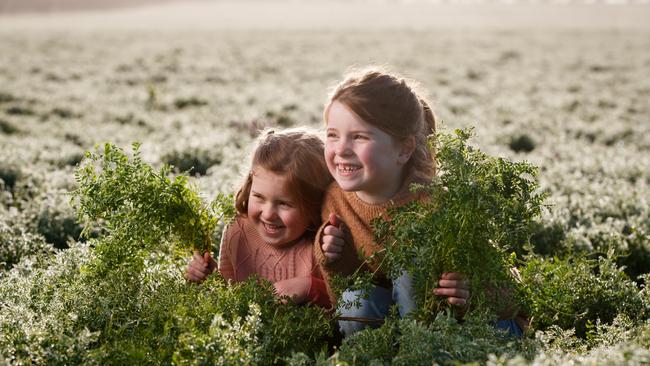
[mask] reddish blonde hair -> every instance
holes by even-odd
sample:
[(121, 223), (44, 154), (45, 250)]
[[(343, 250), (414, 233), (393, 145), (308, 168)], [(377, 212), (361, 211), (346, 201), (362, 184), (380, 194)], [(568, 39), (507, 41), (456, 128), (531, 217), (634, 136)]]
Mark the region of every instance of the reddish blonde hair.
[(310, 229), (315, 229), (319, 227), (321, 206), (324, 194), (327, 187), (333, 179), (329, 173), (324, 158), (324, 143), (315, 133), (303, 128), (294, 128), (283, 130), (277, 130), (269, 129), (262, 131), (258, 139), (251, 161), (251, 165), (242, 185), (236, 193), (235, 204), (238, 213), (245, 216), (247, 213), (254, 168), (260, 167), (283, 176), (287, 178), (287, 188), (291, 193), (299, 210), (310, 219)]
[(364, 69), (353, 71), (347, 75), (344, 80), (335, 87), (324, 110), (324, 117), (326, 122), (329, 109), (333, 102), (337, 101), (344, 104), (361, 119), (392, 136), (397, 142), (402, 143), (411, 137), (415, 137), (415, 149), (405, 168), (406, 174), (421, 179), (431, 179), (436, 173), (435, 152), (428, 142), (430, 136), (435, 134), (436, 120), (428, 101), (416, 91), (416, 82), (407, 80), (376, 67)]

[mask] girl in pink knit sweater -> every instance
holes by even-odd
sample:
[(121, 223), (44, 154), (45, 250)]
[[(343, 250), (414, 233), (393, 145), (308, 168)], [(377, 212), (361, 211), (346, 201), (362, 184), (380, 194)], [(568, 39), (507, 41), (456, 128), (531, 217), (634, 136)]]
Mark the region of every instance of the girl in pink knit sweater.
[(242, 281), (255, 274), (273, 283), (279, 296), (288, 296), (296, 303), (310, 302), (325, 306), (329, 305), (326, 289), (315, 262), (312, 249), (314, 234), (320, 223), (320, 211), (324, 193), (331, 180), (323, 156), (323, 142), (318, 136), (303, 129), (291, 129), (280, 131), (269, 130), (262, 132), (253, 155), (251, 167), (241, 187), (237, 192), (235, 205), (238, 213), (235, 220), (223, 231), (218, 265), (209, 253), (196, 252), (186, 271), (187, 280), (200, 282), (217, 269), (223, 277), (235, 281)]

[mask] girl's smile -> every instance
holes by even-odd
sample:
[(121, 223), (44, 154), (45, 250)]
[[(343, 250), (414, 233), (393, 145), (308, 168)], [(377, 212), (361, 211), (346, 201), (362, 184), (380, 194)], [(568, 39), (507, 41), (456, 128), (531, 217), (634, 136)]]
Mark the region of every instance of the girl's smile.
[(329, 171), (343, 190), (356, 192), (357, 196), (367, 203), (379, 203), (387, 201), (401, 188), (403, 177), (403, 168), (410, 156), (411, 151), (394, 141), (393, 137), (376, 127), (364, 121), (354, 113), (344, 104), (335, 100), (329, 107), (326, 115), (327, 123), (327, 138), (325, 146), (325, 158)]
[(360, 165), (342, 164), (337, 164), (336, 167), (338, 171), (338, 174), (344, 176), (350, 176), (356, 172), (360, 171), (361, 167)]

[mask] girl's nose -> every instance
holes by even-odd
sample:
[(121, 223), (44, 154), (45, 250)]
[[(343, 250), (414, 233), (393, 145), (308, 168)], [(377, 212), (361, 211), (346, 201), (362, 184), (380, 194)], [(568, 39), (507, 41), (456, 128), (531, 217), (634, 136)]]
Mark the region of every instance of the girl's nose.
[(263, 206), (261, 215), (263, 219), (268, 221), (273, 220), (275, 219), (277, 215), (277, 211), (274, 204), (267, 204)]
[(349, 140), (346, 138), (340, 138), (336, 145), (335, 149), (335, 153), (340, 156), (343, 156), (350, 153), (351, 150)]

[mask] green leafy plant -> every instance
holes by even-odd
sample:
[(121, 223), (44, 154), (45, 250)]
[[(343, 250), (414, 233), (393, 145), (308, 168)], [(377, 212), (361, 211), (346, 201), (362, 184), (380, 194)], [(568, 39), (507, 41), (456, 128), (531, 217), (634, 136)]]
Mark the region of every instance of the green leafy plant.
[(467, 363), (485, 363), (491, 355), (508, 356), (521, 355), (528, 356), (534, 345), (529, 341), (516, 342), (511, 338), (491, 325), (479, 319), (469, 319), (462, 324), (458, 323), (451, 314), (439, 313), (428, 325), (411, 319), (400, 319), (390, 318), (378, 329), (366, 329), (348, 338), (334, 357), (336, 364), (351, 365), (453, 365)]
[(97, 236), (84, 244), (74, 243), (69, 249), (36, 255), (29, 261), (21, 261), (0, 278), (0, 327), (8, 336), (0, 336), (0, 358), (19, 364), (221, 364), (225, 365), (278, 364), (295, 352), (311, 355), (322, 350), (331, 334), (330, 317), (322, 308), (281, 303), (269, 281), (252, 277), (242, 283), (230, 283), (217, 273), (200, 284), (187, 283), (183, 276), (188, 249), (210, 250), (212, 232), (218, 223), (232, 213), (231, 200), (224, 195), (209, 205), (204, 205), (196, 192), (189, 187), (186, 177), (169, 178), (167, 167), (157, 172), (140, 159), (136, 144), (133, 159), (112, 144), (106, 144), (101, 152), (90, 153), (77, 172), (79, 187), (72, 196), (87, 227), (101, 227)]
[[(534, 218), (539, 215), (544, 196), (539, 190), (535, 177), (537, 169), (527, 162), (513, 162), (500, 158), (492, 157), (470, 146), (467, 142), (471, 135), (471, 130), (457, 130), (452, 134), (438, 134), (434, 140), (440, 173), (431, 184), (411, 188), (421, 191), (426, 198), (388, 211), (389, 220), (375, 220), (376, 239), (384, 244), (385, 251), (379, 254), (384, 268), (393, 278), (405, 269), (413, 276), (416, 296), (419, 307), (417, 317), (432, 320), (440, 310), (447, 306), (446, 300), (434, 296), (432, 292), (442, 272), (459, 272), (466, 275), (470, 285), (471, 302), (476, 309), (504, 310), (512, 304), (502, 298), (516, 297), (516, 276), (509, 270), (514, 267), (515, 254), (522, 254), (532, 232), (531, 227)], [(512, 296), (503, 296), (507, 292)]]
[(610, 323), (620, 314), (635, 320), (647, 318), (650, 314), (650, 310), (643, 300), (643, 292), (614, 261), (614, 253), (612, 249), (607, 256), (596, 259), (575, 256), (546, 258), (539, 256), (529, 257), (521, 271), (528, 309), (533, 320), (533, 327), (537, 329), (547, 329), (552, 326), (564, 329), (574, 329), (577, 336), (583, 338), (588, 336), (590, 327), (599, 322)]
[[(211, 204), (205, 204), (199, 195), (189, 187), (187, 176), (181, 175), (169, 178), (170, 166), (164, 166), (157, 172), (149, 165), (142, 161), (139, 151), (139, 144), (133, 144), (133, 158), (129, 159), (122, 149), (107, 142), (102, 151), (98, 150), (86, 153), (86, 158), (76, 172), (75, 176), (79, 186), (72, 194), (78, 205), (78, 216), (85, 224), (84, 234), (88, 233), (94, 224), (101, 220), (114, 236), (121, 237), (133, 247), (128, 250), (146, 249), (150, 250), (160, 245), (158, 236), (151, 237), (150, 233), (154, 232), (173, 239), (178, 248), (188, 250), (208, 251), (212, 249), (212, 234), (218, 224), (234, 216), (234, 209), (230, 196), (221, 194)], [(154, 227), (162, 232), (151, 231)]]

